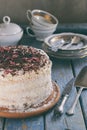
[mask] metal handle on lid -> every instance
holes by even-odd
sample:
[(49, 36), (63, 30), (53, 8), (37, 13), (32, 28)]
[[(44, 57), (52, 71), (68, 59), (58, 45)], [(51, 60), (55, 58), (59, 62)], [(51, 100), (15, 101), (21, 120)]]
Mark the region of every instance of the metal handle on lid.
[(9, 24), (10, 22), (11, 21), (9, 16), (5, 16), (3, 17), (3, 21), (5, 24)]

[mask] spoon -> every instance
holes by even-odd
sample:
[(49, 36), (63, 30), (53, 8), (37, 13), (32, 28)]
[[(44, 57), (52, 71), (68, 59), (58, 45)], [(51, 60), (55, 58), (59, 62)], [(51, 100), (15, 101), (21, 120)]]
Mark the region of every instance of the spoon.
[(77, 87), (79, 87), (79, 90), (72, 105), (68, 111), (67, 110), (66, 114), (71, 115), (75, 114), (74, 113), (75, 107), (80, 96), (83, 89), (86, 88), (87, 88), (87, 66), (85, 66), (85, 68), (84, 66), (78, 75), (75, 81), (75, 84), (73, 84)]
[(80, 38), (76, 36), (74, 36), (71, 40), (71, 41), (66, 42), (66, 45), (64, 45), (63, 44), (62, 49), (67, 49), (71, 47), (73, 45), (78, 45), (80, 41)]

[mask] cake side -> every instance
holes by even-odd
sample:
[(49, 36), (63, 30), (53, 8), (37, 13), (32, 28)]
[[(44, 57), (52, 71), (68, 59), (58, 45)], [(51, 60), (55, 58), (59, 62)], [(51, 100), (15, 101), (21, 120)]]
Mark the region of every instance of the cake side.
[[(12, 109), (24, 111), (24, 110), (29, 108), (30, 107), (34, 107), (39, 105), (44, 101), (51, 95), (53, 90), (51, 78), (51, 69), (52, 63), (49, 59), (49, 58), (45, 52), (41, 50), (30, 47), (24, 46), (20, 46), (16, 47), (5, 47), (5, 52), (3, 54), (5, 53), (4, 58), (4, 59), (8, 58), (7, 59), (6, 63), (3, 61), (2, 63), (0, 60), (0, 107), (2, 107), (7, 108), (12, 110)], [(9, 61), (9, 54), (11, 54), (10, 59)], [(15, 51), (15, 55), (14, 57), (14, 53)], [(32, 56), (29, 55), (32, 54)], [(6, 54), (7, 57), (5, 57)], [(3, 48), (2, 49), (3, 51)], [(7, 66), (6, 64), (7, 63)]]

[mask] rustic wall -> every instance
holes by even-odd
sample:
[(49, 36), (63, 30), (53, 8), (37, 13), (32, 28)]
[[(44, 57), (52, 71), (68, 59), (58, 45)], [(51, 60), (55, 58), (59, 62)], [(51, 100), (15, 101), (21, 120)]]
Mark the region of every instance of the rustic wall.
[(8, 15), (10, 16), (13, 22), (21, 23), (23, 24), (27, 24), (28, 22), (27, 18), (26, 17), (26, 10), (29, 9), (41, 9), (49, 12), (56, 16), (59, 20), (60, 23), (78, 23), (76, 22), (82, 23), (86, 23), (87, 21), (87, 0), (0, 0), (0, 22), (2, 22), (2, 20), (3, 16)]

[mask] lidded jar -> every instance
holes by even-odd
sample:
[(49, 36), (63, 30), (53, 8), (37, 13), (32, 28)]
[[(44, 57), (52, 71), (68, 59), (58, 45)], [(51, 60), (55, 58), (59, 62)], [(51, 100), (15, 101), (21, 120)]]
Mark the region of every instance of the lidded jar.
[(23, 29), (18, 25), (14, 23), (9, 22), (11, 21), (11, 20), (9, 16), (4, 16), (3, 19), (3, 23), (0, 24), (0, 46), (7, 46), (12, 45), (16, 45), (22, 37), (23, 35)]

